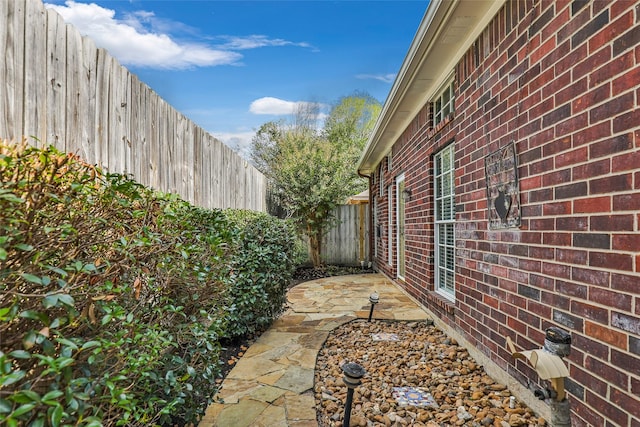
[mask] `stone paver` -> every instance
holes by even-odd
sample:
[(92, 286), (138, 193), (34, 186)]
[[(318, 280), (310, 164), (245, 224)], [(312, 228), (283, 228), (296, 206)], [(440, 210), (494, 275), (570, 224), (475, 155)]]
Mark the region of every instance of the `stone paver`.
[(220, 390), (215, 397), (216, 402), (209, 406), (198, 427), (317, 427), (313, 387), (315, 362), (318, 353), (332, 329), (356, 318), (367, 318), (370, 310), (369, 295), (375, 291), (380, 295), (380, 303), (375, 307), (374, 319), (423, 320), (430, 317), (398, 287), (380, 274), (365, 274), (326, 278), (302, 283), (288, 291), (288, 308), (273, 324), (245, 353), (225, 379)]

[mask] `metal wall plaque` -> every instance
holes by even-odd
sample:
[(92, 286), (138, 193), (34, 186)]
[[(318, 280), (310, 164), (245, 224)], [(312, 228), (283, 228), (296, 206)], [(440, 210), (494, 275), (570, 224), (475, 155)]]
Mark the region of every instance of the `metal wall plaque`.
[(487, 201), (489, 228), (494, 229), (515, 228), (520, 226), (521, 222), (521, 215), (517, 169), (517, 160), (514, 141), (507, 145), (489, 154), (485, 158), (485, 166)]

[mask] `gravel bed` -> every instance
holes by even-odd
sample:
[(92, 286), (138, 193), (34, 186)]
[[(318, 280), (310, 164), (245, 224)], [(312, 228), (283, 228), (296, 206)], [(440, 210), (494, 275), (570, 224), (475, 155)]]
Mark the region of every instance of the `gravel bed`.
[[(350, 426), (368, 427), (373, 426), (471, 426), (476, 427), (545, 426), (545, 420), (537, 417), (532, 410), (512, 397), (507, 387), (494, 381), (463, 347), (434, 326), (425, 322), (399, 322), (358, 320), (346, 324), (332, 331), (320, 352), (316, 361), (314, 390), (319, 427), (342, 427), (346, 394), (341, 367), (344, 363), (359, 363), (366, 371), (361, 384), (354, 392)], [(420, 407), (397, 402), (393, 392), (407, 391), (401, 387), (419, 388), (426, 396)]]

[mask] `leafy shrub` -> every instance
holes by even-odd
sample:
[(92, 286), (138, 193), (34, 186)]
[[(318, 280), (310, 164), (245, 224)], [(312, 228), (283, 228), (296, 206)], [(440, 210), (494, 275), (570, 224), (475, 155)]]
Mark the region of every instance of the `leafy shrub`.
[(225, 213), (235, 232), (232, 253), (228, 266), (226, 299), (228, 314), (227, 336), (233, 338), (250, 335), (263, 330), (280, 314), (285, 302), (287, 289), (290, 283), (295, 266), (295, 229), (292, 223), (261, 213), (237, 210), (230, 210)]
[(0, 144), (0, 373), (0, 425), (148, 425), (166, 423), (176, 419), (194, 423), (203, 414), (215, 391), (215, 380), (218, 375), (219, 340), (225, 329), (223, 265), (230, 237), (223, 213), (193, 207), (171, 195), (159, 195), (121, 175), (104, 175), (94, 167), (50, 148), (42, 150), (31, 147)]

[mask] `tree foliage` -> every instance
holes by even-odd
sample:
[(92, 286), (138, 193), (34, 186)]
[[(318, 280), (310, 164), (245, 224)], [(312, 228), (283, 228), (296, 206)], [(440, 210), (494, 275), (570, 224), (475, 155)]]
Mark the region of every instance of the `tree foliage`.
[(321, 239), (335, 219), (331, 214), (337, 205), (345, 202), (346, 198), (359, 192), (366, 188), (366, 181), (357, 175), (356, 164), (367, 140), (372, 131), (381, 108), (380, 103), (368, 95), (357, 93), (342, 98), (333, 106), (322, 127), (318, 130), (313, 119), (318, 111), (306, 109), (297, 112), (292, 122), (268, 122), (261, 126), (253, 140), (252, 157), (255, 165), (270, 179), (273, 195), (279, 204), (296, 223), (309, 240), (311, 260), (315, 266), (321, 265)]

